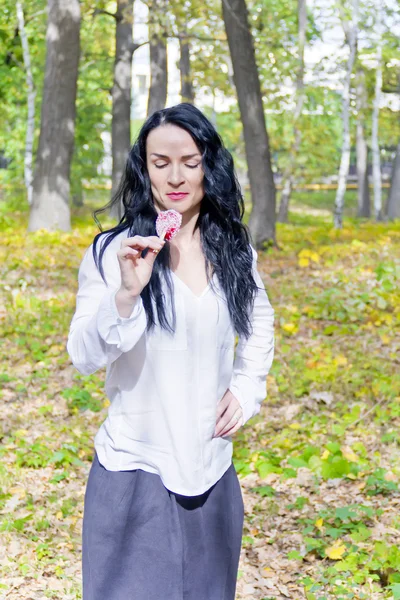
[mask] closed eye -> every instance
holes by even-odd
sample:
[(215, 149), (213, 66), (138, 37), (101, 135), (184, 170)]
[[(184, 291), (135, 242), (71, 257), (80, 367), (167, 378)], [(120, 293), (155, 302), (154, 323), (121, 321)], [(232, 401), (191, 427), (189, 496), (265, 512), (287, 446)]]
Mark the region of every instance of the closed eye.
[[(196, 168), (201, 164), (199, 163), (195, 165), (190, 165), (188, 164), (184, 165), (191, 169), (195, 169)], [(167, 166), (167, 162), (166, 164), (160, 165), (154, 165), (157, 169), (161, 169), (166, 167)]]

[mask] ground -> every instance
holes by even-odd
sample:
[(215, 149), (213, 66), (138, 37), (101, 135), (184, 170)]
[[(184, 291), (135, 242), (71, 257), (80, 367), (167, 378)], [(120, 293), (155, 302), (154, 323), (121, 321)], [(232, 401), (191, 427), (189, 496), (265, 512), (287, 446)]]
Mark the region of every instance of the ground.
[[(246, 514), (236, 600), (363, 598), (400, 598), (399, 436), (400, 414), (399, 334), (400, 322), (400, 224), (358, 222), (347, 216), (343, 230), (334, 231), (330, 213), (312, 205), (294, 205), (290, 224), (278, 226), (279, 247), (259, 252), (259, 267), (275, 312), (276, 347), (274, 363), (267, 381), (267, 396), (260, 413), (236, 435), (234, 459), (242, 487)], [(26, 213), (14, 209), (11, 213), (3, 208), (0, 218), (2, 232), (0, 307), (2, 434), (0, 474), (0, 597), (9, 600), (80, 599), (80, 536), (84, 489), (92, 455), (93, 437), (107, 410), (103, 371), (85, 378), (74, 369), (66, 352), (66, 338), (74, 307), (79, 261), (97, 230), (84, 208), (74, 216), (72, 233), (26, 232)]]

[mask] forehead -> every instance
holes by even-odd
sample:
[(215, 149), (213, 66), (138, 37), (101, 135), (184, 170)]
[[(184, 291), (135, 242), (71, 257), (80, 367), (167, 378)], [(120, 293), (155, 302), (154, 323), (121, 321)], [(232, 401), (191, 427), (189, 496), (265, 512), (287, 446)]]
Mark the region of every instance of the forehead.
[(157, 127), (150, 132), (147, 138), (146, 151), (149, 156), (153, 152), (167, 156), (181, 156), (198, 153), (200, 152), (190, 134), (185, 130), (175, 125), (169, 124), (167, 125), (162, 125)]

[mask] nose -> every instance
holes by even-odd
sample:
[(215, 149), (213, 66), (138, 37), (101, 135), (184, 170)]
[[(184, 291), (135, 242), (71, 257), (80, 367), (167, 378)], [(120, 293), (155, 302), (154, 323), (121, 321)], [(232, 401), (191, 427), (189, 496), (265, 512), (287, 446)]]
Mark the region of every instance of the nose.
[(176, 187), (177, 186), (184, 182), (184, 178), (181, 172), (181, 166), (178, 162), (177, 164), (172, 164), (169, 173), (168, 179), (168, 183)]

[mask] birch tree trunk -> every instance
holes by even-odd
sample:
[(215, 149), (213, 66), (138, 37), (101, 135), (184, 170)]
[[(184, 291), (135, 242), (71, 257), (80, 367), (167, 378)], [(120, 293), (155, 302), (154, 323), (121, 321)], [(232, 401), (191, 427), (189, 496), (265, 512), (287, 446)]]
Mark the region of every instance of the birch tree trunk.
[[(122, 177), (131, 144), (131, 114), (132, 59), (134, 48), (132, 36), (133, 28), (133, 0), (117, 0), (117, 11), (115, 15), (116, 23), (116, 45), (114, 69), (114, 79), (112, 91), (112, 197), (116, 193)], [(122, 216), (123, 206), (114, 206), (110, 212), (110, 216), (119, 220)]]
[(301, 115), (305, 97), (304, 90), (304, 52), (306, 36), (307, 20), (307, 7), (306, 0), (298, 0), (298, 69), (296, 81), (296, 102), (293, 119), (294, 123), (294, 142), (290, 150), (289, 161), (288, 165), (284, 172), (282, 182), (282, 190), (278, 218), (278, 222), (287, 222), (288, 218), (289, 204), (293, 185), (296, 160), (301, 141), (301, 131), (299, 125), (299, 119)]
[(152, 0), (149, 4), (149, 29), (150, 51), (150, 82), (147, 112), (148, 116), (165, 107), (167, 96), (168, 75), (167, 54), (167, 42), (165, 21), (167, 12), (166, 0)]
[(374, 216), (377, 221), (381, 221), (383, 217), (382, 210), (382, 192), (381, 169), (380, 158), (379, 135), (379, 113), (381, 96), (382, 82), (382, 8), (378, 7), (378, 13), (377, 24), (376, 28), (378, 32), (377, 55), (377, 62), (375, 86), (375, 91), (373, 107), (372, 122), (371, 148), (372, 154), (373, 185), (374, 193)]
[(29, 232), (42, 228), (53, 230), (58, 229), (70, 231), (70, 213), (69, 204), (71, 160), (73, 156), (78, 68), (80, 49), (80, 7), (79, 0), (48, 0), (48, 18), (46, 42), (47, 46), (43, 95), (41, 114), (41, 125), (33, 188), (33, 195), (28, 228)]
[(349, 55), (347, 63), (346, 72), (342, 96), (342, 117), (343, 121), (342, 146), (341, 158), (338, 179), (338, 184), (335, 202), (334, 213), (334, 224), (336, 228), (342, 228), (343, 216), (344, 198), (350, 161), (350, 98), (351, 76), (355, 60), (357, 41), (358, 13), (358, 0), (353, 0), (352, 5), (352, 25), (348, 35), (349, 47)]
[(27, 194), (28, 204), (32, 205), (33, 185), (33, 147), (35, 127), (35, 102), (36, 94), (32, 72), (30, 52), (27, 33), (26, 33), (22, 1), (17, 0), (16, 5), (16, 9), (19, 33), (20, 35), (23, 53), (23, 58), (25, 69), (27, 88), (28, 88), (27, 103), (28, 112), (27, 119), (25, 148), (24, 163), (24, 177)]
[(357, 71), (356, 96), (357, 121), (356, 130), (356, 144), (357, 166), (358, 196), (358, 217), (370, 217), (370, 199), (368, 177), (368, 148), (365, 133), (365, 116), (364, 112), (366, 108), (366, 99), (365, 74), (360, 66)]
[(400, 219), (400, 140), (397, 146), (396, 154), (393, 165), (392, 169), (391, 182), (386, 209), (386, 213), (389, 219)]
[(189, 40), (186, 36), (186, 31), (179, 37), (180, 53), (179, 68), (180, 72), (181, 92), (181, 101), (184, 102), (194, 103), (195, 98), (191, 75), (190, 54), (190, 44)]
[(267, 132), (259, 78), (255, 55), (253, 40), (249, 26), (247, 9), (245, 0), (222, 0), (222, 11), (232, 62), (234, 77), (242, 123), (252, 200), (252, 209), (249, 221), (249, 228), (253, 243), (256, 248), (261, 248), (266, 243), (276, 243), (275, 221), (276, 217), (276, 194), (271, 162), (268, 133)]

